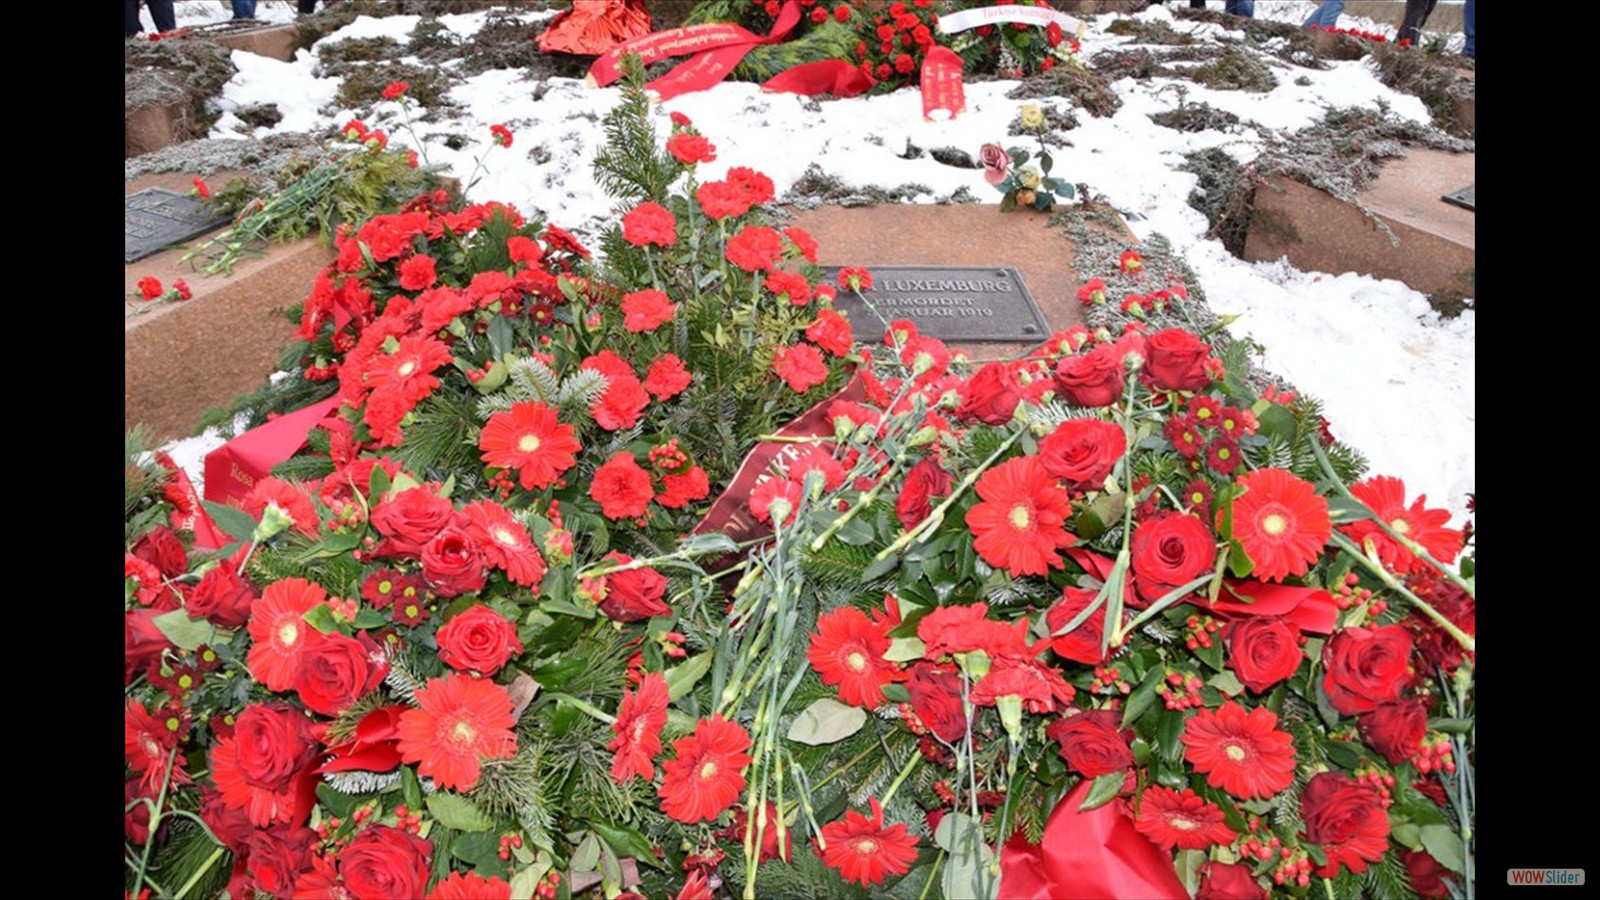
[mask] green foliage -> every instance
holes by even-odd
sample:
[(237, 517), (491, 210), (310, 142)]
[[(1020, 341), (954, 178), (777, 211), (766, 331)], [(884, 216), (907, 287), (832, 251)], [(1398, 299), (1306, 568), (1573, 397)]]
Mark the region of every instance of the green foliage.
[(479, 465), (477, 438), (480, 426), (477, 416), (476, 397), (463, 391), (442, 387), (413, 411), (414, 419), (407, 429), (405, 442), (394, 450), (393, 456), (408, 469), (419, 474), (447, 470), (475, 468)]
[(607, 141), (596, 155), (594, 163), (596, 181), (613, 199), (634, 204), (646, 201), (662, 202), (679, 170), (659, 147), (656, 132), (651, 122), (650, 101), (643, 89), (643, 68), (635, 54), (623, 58), (621, 66), (628, 89), (623, 91), (621, 101), (602, 121)]
[(744, 58), (731, 74), (734, 79), (763, 82), (794, 66), (829, 59), (853, 59), (853, 51), (859, 39), (856, 30), (847, 24), (839, 23), (830, 17), (827, 21), (813, 28), (799, 38), (775, 44), (756, 45)]
[(125, 543), (128, 548), (141, 536), (166, 518), (166, 508), (160, 503), (166, 470), (149, 457), (147, 449), (153, 441), (153, 435), (147, 427), (137, 425), (125, 433)]

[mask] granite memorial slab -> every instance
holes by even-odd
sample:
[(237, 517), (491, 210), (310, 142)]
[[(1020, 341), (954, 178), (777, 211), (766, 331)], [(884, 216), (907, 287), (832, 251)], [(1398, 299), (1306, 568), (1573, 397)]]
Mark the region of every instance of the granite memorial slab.
[(1441, 199), (1446, 202), (1475, 212), (1475, 184), (1444, 194)]
[(173, 244), (182, 242), (216, 229), (228, 222), (228, 215), (207, 210), (199, 199), (159, 187), (153, 187), (125, 196), (125, 264), (150, 256)]
[[(948, 342), (1004, 342), (1039, 343), (1051, 333), (1038, 303), (1033, 298), (1020, 271), (1015, 266), (863, 266), (871, 274), (873, 285), (859, 296), (841, 288), (834, 306), (849, 317), (855, 339), (869, 344), (880, 340), (888, 322), (899, 319), (911, 320), (921, 333)], [(835, 282), (839, 267), (823, 268), (828, 283)]]

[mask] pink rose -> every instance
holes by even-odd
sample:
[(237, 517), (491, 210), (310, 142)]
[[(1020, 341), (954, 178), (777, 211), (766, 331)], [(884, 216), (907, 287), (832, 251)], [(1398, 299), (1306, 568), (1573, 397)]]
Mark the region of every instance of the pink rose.
[(979, 160), (983, 167), (985, 180), (992, 185), (998, 186), (1006, 179), (1010, 164), (1010, 157), (1003, 147), (996, 143), (986, 143), (980, 149)]

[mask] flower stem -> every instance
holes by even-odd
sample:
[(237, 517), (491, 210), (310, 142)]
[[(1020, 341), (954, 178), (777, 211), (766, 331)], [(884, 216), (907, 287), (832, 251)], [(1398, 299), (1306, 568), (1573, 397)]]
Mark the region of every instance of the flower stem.
[(973, 471), (921, 522), (875, 556), (875, 561), (881, 561), (903, 550), (920, 540), (922, 536), (942, 522), (945, 514), (958, 498), (973, 486), (980, 475), (993, 465), (1001, 455), (1008, 451), (1027, 429), (1023, 428), (1016, 431), (999, 446), (990, 456)]
[(1467, 652), (1475, 652), (1475, 638), (1468, 635), (1431, 605), (1406, 588), (1394, 575), (1378, 562), (1370, 558), (1347, 537), (1335, 530), (1330, 537), (1331, 542), (1343, 550), (1382, 581), (1386, 587), (1404, 597), (1408, 602), (1435, 622)]
[(613, 724), (617, 719), (613, 716), (605, 713), (585, 701), (567, 694), (553, 692), (548, 695), (557, 702), (574, 708), (606, 724)]
[(880, 804), (886, 806), (906, 779), (915, 769), (923, 757), (920, 750), (913, 749), (911, 756), (894, 781), (880, 799)]
[(219, 844), (207, 859), (172, 896), (180, 898), (188, 892), (222, 855), (226, 847)]

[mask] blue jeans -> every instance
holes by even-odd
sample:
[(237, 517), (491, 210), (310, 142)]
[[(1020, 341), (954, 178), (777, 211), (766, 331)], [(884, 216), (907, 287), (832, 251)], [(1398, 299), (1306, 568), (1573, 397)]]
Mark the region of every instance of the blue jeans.
[(1469, 58), (1475, 58), (1475, 29), (1474, 24), (1475, 0), (1466, 0), (1463, 11), (1465, 42), (1463, 54)]
[(1245, 17), (1254, 18), (1254, 0), (1225, 0), (1224, 5), (1224, 11), (1229, 14)]
[(1311, 14), (1303, 24), (1303, 27), (1322, 27), (1329, 28), (1334, 27), (1346, 4), (1345, 0), (1325, 0)]
[(234, 19), (251, 19), (255, 18), (257, 0), (231, 0), (232, 13)]

